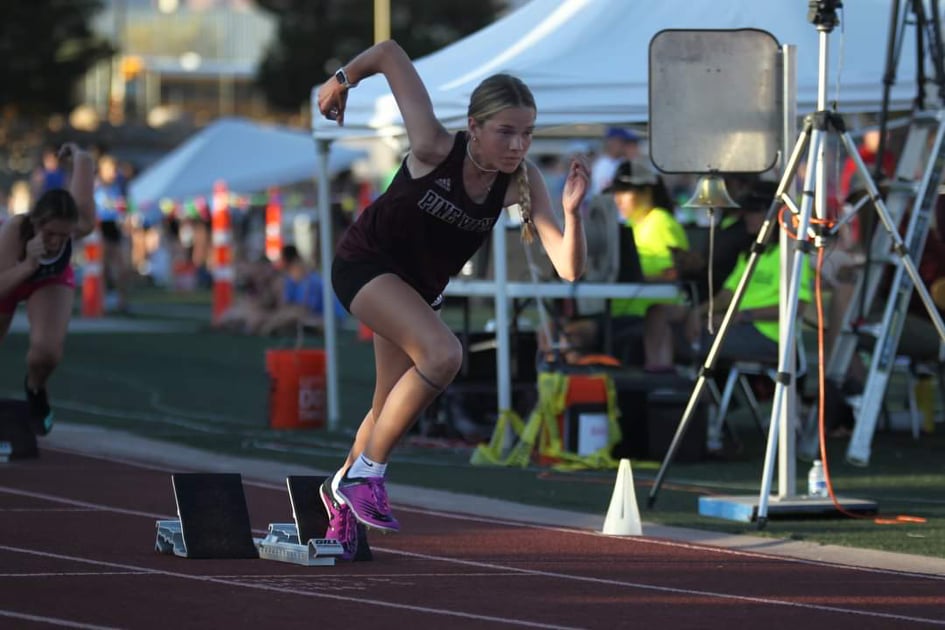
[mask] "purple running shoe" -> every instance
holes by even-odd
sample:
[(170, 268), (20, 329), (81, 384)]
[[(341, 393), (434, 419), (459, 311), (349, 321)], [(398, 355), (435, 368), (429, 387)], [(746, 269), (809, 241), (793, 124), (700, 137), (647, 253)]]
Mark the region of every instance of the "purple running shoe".
[(399, 523), (391, 512), (383, 477), (349, 478), (345, 476), (340, 480), (337, 490), (337, 497), (349, 506), (356, 519), (367, 526), (381, 530), (394, 532), (399, 531), (400, 527)]
[(329, 476), (319, 488), (319, 495), (328, 515), (329, 525), (324, 537), (338, 540), (344, 551), (339, 560), (354, 561), (358, 548), (358, 523), (349, 507), (335, 498), (330, 487), (331, 479)]

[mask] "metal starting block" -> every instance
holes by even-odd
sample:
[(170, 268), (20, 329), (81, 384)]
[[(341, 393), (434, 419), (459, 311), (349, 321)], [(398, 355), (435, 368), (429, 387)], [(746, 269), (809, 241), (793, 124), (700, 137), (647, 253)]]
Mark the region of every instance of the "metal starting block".
[(24, 401), (13, 399), (0, 399), (0, 462), (4, 462), (17, 459), (35, 458), (39, 456), (38, 446), (36, 436), (29, 426), (29, 411), (28, 404)]
[(175, 555), (181, 557), (188, 557), (185, 543), (184, 545), (181, 522), (178, 520), (156, 520), (157, 536), (155, 546), (155, 551), (162, 554)]
[(235, 559), (258, 558), (259, 556), (252, 534), (249, 516), (242, 485), (241, 475), (234, 473), (176, 473), (172, 476), (172, 485), (179, 518), (175, 520), (156, 520), (157, 535), (154, 549), (158, 552), (189, 558), (216, 559), (231, 558)]
[[(324, 476), (289, 475), (286, 480), (296, 531), (302, 541), (323, 538), (328, 527), (328, 516), (319, 494), (319, 488), (325, 480)], [(369, 561), (374, 558), (367, 537), (366, 528), (359, 522), (357, 526), (358, 538), (358, 547), (353, 561)]]
[[(179, 519), (156, 520), (155, 552), (187, 558), (259, 558), (309, 566), (332, 566), (345, 551), (338, 540), (324, 538), (328, 525), (328, 516), (317, 490), (326, 477), (308, 476), (291, 476), (286, 479), (294, 523), (270, 523), (266, 537), (253, 538), (241, 477), (238, 473), (177, 473), (170, 475)], [(372, 560), (372, 555), (364, 527), (358, 523), (358, 550), (353, 560)]]
[(296, 525), (291, 523), (271, 523), (269, 527), (269, 532), (265, 538), (255, 540), (260, 558), (308, 566), (334, 566), (336, 558), (343, 554), (343, 546), (335, 539), (311, 538), (305, 544), (301, 544)]

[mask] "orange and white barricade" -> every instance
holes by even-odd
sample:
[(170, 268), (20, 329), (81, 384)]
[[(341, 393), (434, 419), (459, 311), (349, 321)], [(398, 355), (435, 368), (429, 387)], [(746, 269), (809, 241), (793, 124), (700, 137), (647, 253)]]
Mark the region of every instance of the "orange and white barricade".
[(274, 263), (278, 262), (281, 258), (282, 242), (282, 200), (278, 188), (270, 188), (268, 195), (268, 199), (265, 211), (265, 254), (268, 260)]
[(232, 252), (232, 241), (229, 202), (229, 192), (225, 183), (221, 181), (216, 183), (214, 187), (211, 211), (211, 228), (213, 273), (213, 294), (212, 317), (214, 322), (218, 321), (223, 312), (231, 306), (233, 299), (234, 274)]
[(103, 273), (103, 245), (100, 231), (97, 227), (82, 240), (85, 261), (82, 271), (81, 316), (91, 318), (104, 316), (105, 288)]

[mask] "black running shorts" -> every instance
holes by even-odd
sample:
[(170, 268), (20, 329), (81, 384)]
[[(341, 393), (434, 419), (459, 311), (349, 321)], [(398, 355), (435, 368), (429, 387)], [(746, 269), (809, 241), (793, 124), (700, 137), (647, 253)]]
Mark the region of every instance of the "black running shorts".
[[(389, 273), (396, 273), (382, 263), (374, 261), (350, 261), (335, 255), (332, 265), (331, 279), (334, 292), (346, 310), (351, 314), (351, 304), (359, 291), (369, 282), (378, 276)], [(433, 310), (438, 310), (442, 309), (443, 299), (442, 293), (434, 299), (430, 305)]]

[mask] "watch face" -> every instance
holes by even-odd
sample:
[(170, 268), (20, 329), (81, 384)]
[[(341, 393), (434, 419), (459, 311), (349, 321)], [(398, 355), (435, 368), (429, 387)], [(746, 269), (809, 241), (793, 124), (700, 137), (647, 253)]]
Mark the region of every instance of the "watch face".
[(343, 70), (344, 69), (339, 69), (335, 74), (335, 77), (339, 84), (346, 87), (351, 87)]

